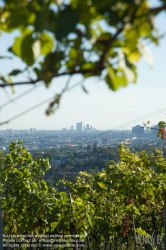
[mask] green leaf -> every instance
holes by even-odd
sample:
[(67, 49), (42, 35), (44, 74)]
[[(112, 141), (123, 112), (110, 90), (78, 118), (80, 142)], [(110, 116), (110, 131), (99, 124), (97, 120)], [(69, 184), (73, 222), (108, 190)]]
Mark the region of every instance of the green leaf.
[(106, 189), (106, 185), (102, 182), (97, 182), (97, 183), (101, 188)]
[(15, 93), (15, 89), (13, 84), (12, 79), (10, 76), (10, 74), (7, 79), (7, 82), (11, 84), (12, 95), (13, 94)]
[(105, 80), (106, 78), (107, 85), (108, 83), (109, 88), (115, 91), (121, 86), (127, 86), (128, 83), (126, 78), (123, 73), (122, 71), (121, 73), (119, 69), (119, 73), (118, 71), (119, 75), (115, 73), (114, 69), (110, 67), (108, 67), (108, 75), (107, 73)]
[(11, 76), (11, 75), (15, 76), (21, 73), (22, 71), (18, 69), (16, 69), (12, 71), (8, 74)]
[(4, 78), (4, 77), (0, 75), (0, 80), (5, 83), (8, 81)]
[(22, 34), (21, 36), (15, 38), (15, 40), (13, 46), (8, 50), (19, 57), (26, 63), (30, 66), (31, 65), (34, 63), (34, 57), (32, 48), (33, 42), (32, 34), (32, 30), (28, 29), (26, 29)]
[(82, 66), (81, 68), (84, 69), (94, 69), (95, 65), (95, 63), (89, 62), (85, 62)]
[(59, 17), (57, 21), (56, 33), (56, 37), (58, 40), (62, 40), (62, 38), (66, 37), (69, 33), (73, 32), (75, 28), (77, 23), (78, 23), (79, 17), (78, 13), (75, 9), (74, 11), (71, 6), (66, 6), (66, 8), (60, 12)]
[(78, 57), (78, 52), (75, 48), (71, 48), (69, 52), (69, 55), (70, 59), (77, 59)]
[(41, 53), (42, 55), (46, 55), (50, 53), (52, 50), (54, 46), (54, 41), (52, 37), (47, 33), (43, 33), (40, 40), (41, 42)]

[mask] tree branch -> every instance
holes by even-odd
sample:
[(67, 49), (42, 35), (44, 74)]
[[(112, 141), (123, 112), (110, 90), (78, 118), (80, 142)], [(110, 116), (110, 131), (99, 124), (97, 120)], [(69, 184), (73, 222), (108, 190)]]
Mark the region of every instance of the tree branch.
[[(103, 68), (104, 70), (105, 66), (104, 63), (105, 57), (112, 44), (117, 38), (119, 34), (123, 31), (124, 27), (124, 25), (127, 23), (122, 23), (122, 25), (117, 31), (114, 35), (114, 36), (110, 38), (107, 42), (103, 52), (98, 63), (96, 67), (99, 68)], [(135, 17), (136, 13), (138, 9), (138, 6), (137, 6), (134, 11), (130, 18), (129, 23), (132, 23)]]
[(149, 13), (153, 13), (157, 14), (162, 11), (165, 10), (166, 10), (166, 3), (162, 5), (162, 6), (154, 8), (150, 8), (148, 11)]
[[(74, 70), (70, 72), (64, 72), (57, 74), (53, 75), (53, 79), (54, 77), (58, 77), (68, 75), (73, 76), (71, 75), (80, 74), (85, 74), (90, 73), (94, 74), (98, 72), (100, 70), (95, 68), (93, 69), (86, 69)], [(44, 81), (44, 79), (35, 79), (37, 80), (26, 81), (10, 83), (4, 82), (6, 83), (0, 83), (0, 88), (10, 87), (14, 86), (25, 85), (35, 85), (37, 82)]]
[(166, 10), (166, 2), (165, 4), (159, 7), (153, 8), (147, 8), (146, 12), (145, 13), (135, 17), (136, 19), (137, 17), (137, 19), (145, 16), (146, 14), (146, 16), (151, 14), (155, 14), (156, 15), (160, 13), (161, 11)]
[(15, 86), (18, 85), (16, 86), (21, 85), (34, 85), (38, 82), (42, 81), (42, 79), (37, 79), (35, 80), (28, 81), (22, 82), (8, 83), (7, 82), (3, 83), (0, 83), (0, 87), (2, 88)]
[(107, 52), (112, 44), (116, 39), (119, 34), (123, 31), (124, 26), (122, 24), (122, 27), (118, 29), (114, 36), (110, 38), (107, 42), (103, 52), (100, 58), (100, 59), (97, 64), (96, 69), (99, 68), (103, 69), (105, 68), (104, 63), (105, 56)]

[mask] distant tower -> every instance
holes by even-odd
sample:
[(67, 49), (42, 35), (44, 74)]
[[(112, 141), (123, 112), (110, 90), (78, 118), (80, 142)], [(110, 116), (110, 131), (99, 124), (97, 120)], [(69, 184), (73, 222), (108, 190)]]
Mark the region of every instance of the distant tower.
[(80, 123), (76, 123), (76, 130), (78, 131), (82, 131), (82, 122), (78, 122)]
[(86, 124), (86, 129), (88, 132), (89, 128), (89, 124)]

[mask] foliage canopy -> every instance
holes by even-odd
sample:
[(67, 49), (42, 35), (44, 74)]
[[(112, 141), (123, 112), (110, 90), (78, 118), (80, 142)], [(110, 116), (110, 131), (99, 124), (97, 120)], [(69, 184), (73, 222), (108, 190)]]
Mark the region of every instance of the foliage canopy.
[[(4, 87), (13, 83), (13, 85), (24, 84), (34, 84), (43, 80), (48, 87), (53, 78), (66, 75), (71, 76), (78, 74), (82, 75), (83, 79), (93, 77), (102, 78), (111, 90), (117, 90), (120, 86), (125, 86), (130, 82), (136, 82), (136, 64), (143, 55), (151, 65), (152, 63), (147, 47), (147, 43), (151, 42), (158, 45), (160, 37), (159, 33), (155, 26), (154, 21), (155, 17), (162, 11), (166, 11), (166, 0), (158, 0), (158, 6), (154, 8), (149, 7), (149, 1), (143, 0), (120, 0), (122, 1), (108, 0), (103, 1), (91, 0), (86, 1), (78, 0), (8, 0), (4, 0), (0, 8), (0, 31), (9, 33), (17, 31), (17, 35), (12, 45), (8, 50), (11, 54), (11, 58), (18, 57), (25, 64), (23, 69), (15, 67), (6, 77), (1, 71), (0, 83), (0, 87)], [(57, 96), (50, 106), (47, 113), (51, 113), (55, 105), (59, 105), (60, 98), (63, 92), (69, 88), (68, 84), (65, 89)], [(25, 71), (30, 73), (29, 77), (26, 82), (15, 82), (15, 76), (22, 75)], [(1, 55), (0, 59), (5, 59), (5, 55)], [(11, 60), (7, 56), (6, 59)]]
[[(153, 214), (161, 213), (166, 202), (166, 179), (165, 175), (166, 171), (166, 159), (162, 158), (159, 151), (155, 151), (152, 155), (147, 155), (145, 151), (133, 154), (123, 143), (119, 148), (120, 161), (117, 163), (110, 161), (102, 172), (91, 174), (81, 171), (75, 183), (68, 181), (63, 181), (59, 182), (65, 187), (64, 192), (58, 192), (56, 189), (48, 187), (42, 176), (49, 168), (49, 161), (40, 159), (35, 162), (29, 152), (28, 153), (21, 143), (11, 143), (9, 152), (3, 159), (3, 163), (0, 176), (2, 185), (1, 189), (4, 225), (4, 233), (9, 234), (72, 234), (85, 235), (86, 239), (92, 238), (90, 250), (103, 249), (103, 241), (110, 242), (117, 237), (128, 237), (130, 242), (128, 249), (134, 249), (133, 244), (133, 231), (132, 218), (135, 217), (136, 230), (140, 232), (142, 235), (151, 234), (153, 231), (152, 225), (147, 216)], [(163, 219), (158, 220), (157, 228), (158, 232), (163, 235)], [(117, 248), (121, 250), (127, 249), (123, 243)]]

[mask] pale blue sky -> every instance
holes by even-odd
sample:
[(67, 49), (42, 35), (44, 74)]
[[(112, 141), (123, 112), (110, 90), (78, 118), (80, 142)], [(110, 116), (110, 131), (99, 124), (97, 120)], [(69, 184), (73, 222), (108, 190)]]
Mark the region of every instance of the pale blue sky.
[[(57, 112), (49, 117), (45, 116), (46, 104), (37, 109), (6, 125), (1, 126), (0, 130), (9, 128), (16, 129), (28, 129), (32, 127), (36, 127), (36, 129), (60, 129), (63, 127), (69, 128), (77, 122), (82, 121), (84, 126), (87, 122), (98, 129), (107, 130), (150, 113), (166, 107), (166, 37), (160, 41), (159, 46), (149, 45), (149, 47), (153, 55), (154, 61), (154, 67), (150, 68), (146, 61), (143, 58), (138, 64), (138, 79), (136, 84), (129, 84), (126, 88), (122, 88), (115, 92), (110, 91), (104, 82), (95, 82), (93, 79), (85, 82), (85, 86), (89, 93), (90, 94), (85, 94), (80, 87), (78, 87), (65, 94), (62, 100), (60, 108)], [(41, 87), (30, 94), (24, 97), (4, 108), (0, 112), (0, 122), (4, 121), (49, 97), (57, 93), (59, 93), (62, 86), (65, 82), (66, 78), (60, 78), (53, 80), (51, 87), (48, 89)], [(0, 72), (8, 72), (13, 68), (13, 63), (19, 67), (23, 67), (19, 60), (10, 61), (10, 63), (6, 60), (0, 60)], [(166, 14), (162, 13), (156, 20), (156, 25), (159, 29), (161, 34), (166, 31)], [(6, 55), (5, 49), (11, 42), (11, 35), (3, 35), (0, 39), (1, 55)], [(162, 113), (148, 118), (151, 120), (152, 125), (156, 124), (160, 120), (165, 120), (166, 109)], [(11, 89), (7, 89), (8, 94), (13, 98), (28, 89), (33, 88), (30, 86), (27, 87), (15, 87), (16, 93), (11, 95)], [(0, 105), (1, 105), (8, 101), (3, 89), (0, 89)], [(125, 127), (122, 129), (131, 129), (132, 126), (139, 124), (149, 119), (146, 118)], [(72, 79), (73, 84), (80, 80), (79, 76)]]

